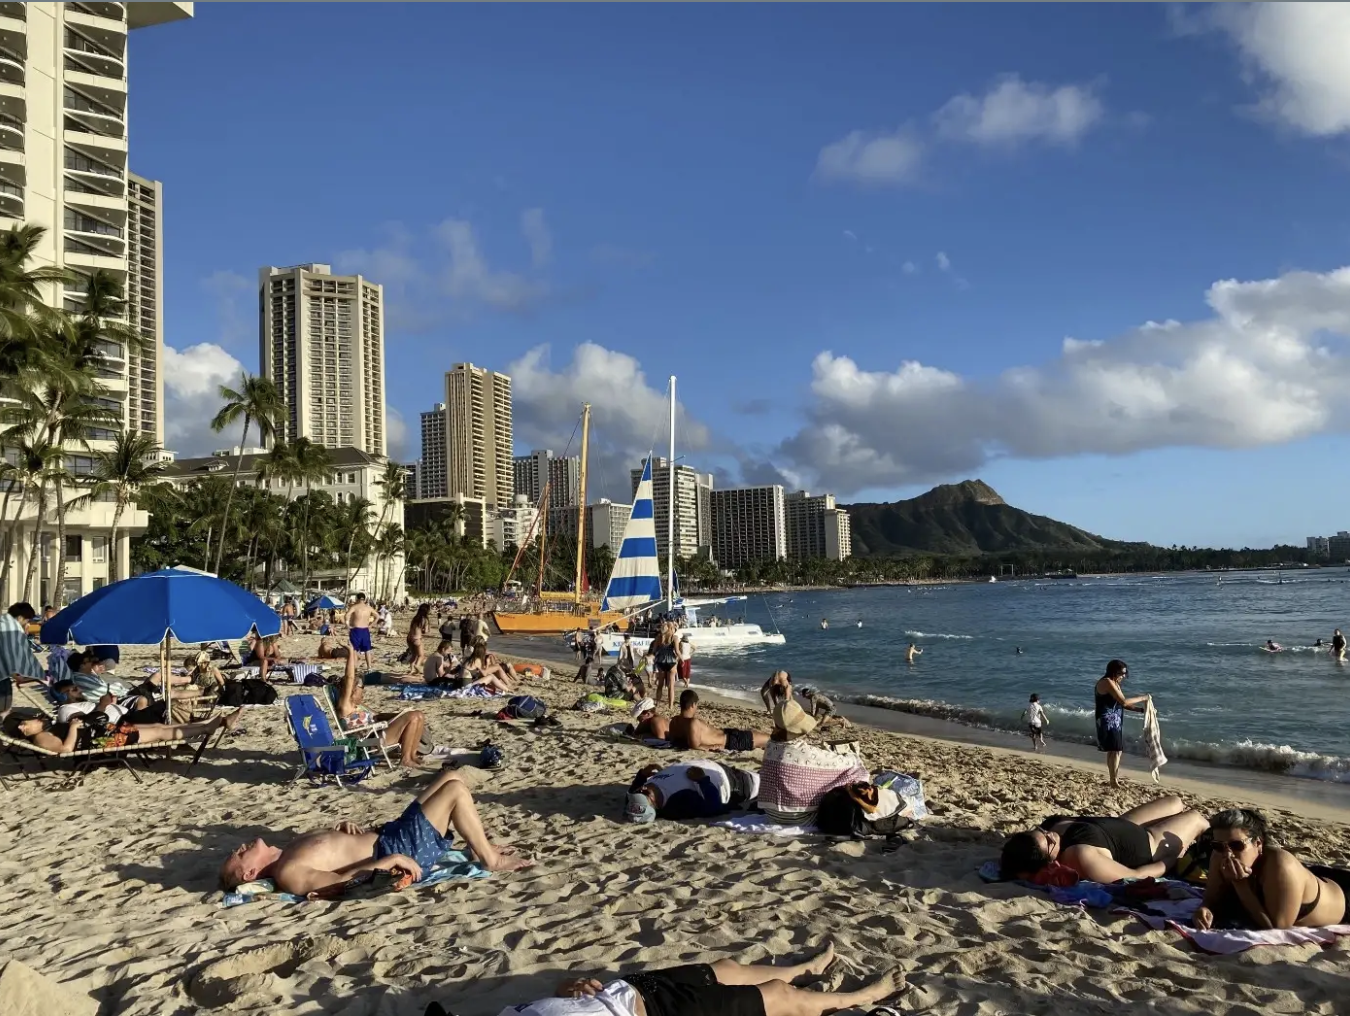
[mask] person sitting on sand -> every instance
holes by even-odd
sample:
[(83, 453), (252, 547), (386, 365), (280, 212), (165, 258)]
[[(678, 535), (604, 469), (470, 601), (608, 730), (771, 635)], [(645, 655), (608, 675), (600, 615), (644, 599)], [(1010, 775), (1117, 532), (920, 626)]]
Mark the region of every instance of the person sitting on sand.
[(453, 643), (448, 639), (442, 639), (439, 643), (435, 652), (429, 655), (423, 665), (422, 678), (423, 682), (428, 685), (435, 685), (446, 683), (454, 672), (459, 669), (459, 662), (453, 652)]
[(803, 978), (819, 979), (834, 960), (833, 946), (828, 946), (823, 953), (797, 966), (744, 965), (728, 958), (712, 964), (698, 964), (626, 974), (623, 978), (604, 983), (594, 978), (568, 979), (558, 986), (556, 998), (504, 1008), (498, 1016), (817, 1016), (849, 1009), (865, 1009), (893, 995), (901, 985), (893, 971), (852, 992), (826, 992), (795, 987), (791, 983)]
[(255, 665), (274, 664), (282, 662), (279, 648), (274, 637), (262, 638), (255, 630), (250, 632), (246, 639), (248, 649), (242, 661), (243, 666)]
[(768, 743), (769, 737), (767, 733), (745, 729), (727, 729), (712, 727), (697, 717), (699, 698), (695, 690), (687, 689), (681, 694), (679, 702), (680, 714), (670, 720), (668, 739), (677, 747), (689, 750), (705, 750), (722, 749), (738, 752), (763, 748)]
[(381, 745), (388, 746), (396, 743), (400, 749), (403, 766), (418, 767), (421, 740), (426, 728), (426, 716), (421, 710), (409, 710), (396, 714), (375, 714), (363, 708), (364, 694), (364, 683), (358, 679), (356, 671), (356, 653), (352, 652), (346, 657), (344, 674), (337, 696), (337, 713), (345, 729), (367, 727), (377, 722), (387, 722), (388, 726), (379, 735)]
[(670, 736), (671, 721), (658, 713), (656, 705), (652, 698), (643, 698), (632, 707), (631, 715), (637, 722), (632, 735), (638, 739), (649, 738), (659, 740), (668, 740)]
[(759, 774), (707, 760), (698, 760), (663, 766), (653, 763), (641, 768), (630, 785), (626, 810), (628, 821), (641, 825), (658, 818), (673, 820), (714, 817), (747, 807), (759, 796)]
[(189, 682), (199, 688), (202, 694), (218, 694), (224, 688), (225, 678), (221, 671), (215, 666), (210, 653), (205, 651), (200, 651), (190, 660), (188, 678)]
[(1015, 834), (1003, 846), (1000, 871), (1005, 879), (1033, 880), (1054, 862), (1071, 870), (1084, 879), (1105, 884), (1128, 878), (1163, 877), (1209, 825), (1207, 818), (1187, 808), (1179, 797), (1167, 796), (1139, 806), (1118, 817), (1080, 817), (1052, 816), (1032, 831)]
[(109, 732), (101, 735), (79, 715), (72, 716), (67, 722), (57, 722), (47, 717), (27, 717), (12, 713), (4, 718), (3, 731), (7, 737), (26, 739), (38, 748), (60, 753), (123, 745), (139, 745), (204, 737), (222, 728), (232, 729), (238, 722), (243, 710), (238, 710), (230, 715), (202, 722), (178, 725), (121, 723), (107, 728)]
[(413, 800), (397, 819), (370, 830), (349, 822), (339, 822), (333, 828), (304, 833), (280, 849), (259, 838), (244, 844), (231, 853), (220, 869), (220, 887), (226, 892), (257, 879), (271, 879), (278, 891), (303, 896), (344, 882), (361, 873), (378, 870), (403, 871), (419, 882), (425, 873), (453, 844), (448, 832), (452, 827), (465, 841), (479, 863), (491, 871), (510, 871), (528, 867), (534, 862), (516, 854), (513, 848), (494, 846), (485, 833), (467, 785), (454, 770), (443, 770), (420, 796)]
[(462, 664), (461, 677), (466, 678), (469, 684), (483, 684), (505, 693), (515, 690), (517, 677), (512, 667), (500, 662), (495, 655), (488, 652), (486, 640), (480, 639), (475, 641), (471, 656)]
[(1204, 930), (1213, 927), (1218, 914), (1235, 917), (1241, 926), (1259, 929), (1313, 928), (1344, 924), (1347, 916), (1347, 893), (1350, 889), (1350, 873), (1318, 867), (1305, 867), (1292, 853), (1270, 842), (1266, 821), (1257, 811), (1231, 808), (1211, 817), (1212, 850), (1203, 904), (1192, 917), (1195, 927)]
[(323, 660), (329, 660), (346, 659), (353, 651), (347, 646), (337, 645), (333, 636), (326, 635), (321, 637), (316, 654), (316, 659)]

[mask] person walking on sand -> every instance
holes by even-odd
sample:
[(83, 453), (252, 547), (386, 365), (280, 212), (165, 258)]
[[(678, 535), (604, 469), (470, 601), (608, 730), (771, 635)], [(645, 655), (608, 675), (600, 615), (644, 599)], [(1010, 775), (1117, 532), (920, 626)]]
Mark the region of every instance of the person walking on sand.
[(1029, 735), (1032, 741), (1034, 750), (1039, 751), (1046, 746), (1042, 727), (1048, 725), (1048, 718), (1040, 703), (1038, 694), (1033, 693), (1030, 697), (1029, 704), (1023, 715), (1028, 725)]
[(908, 646), (906, 652), (906, 661), (910, 666), (914, 665), (916, 657), (923, 654), (923, 650), (918, 648), (915, 643), (911, 642)]
[(364, 593), (356, 593), (356, 602), (347, 610), (347, 617), (350, 643), (353, 650), (364, 658), (365, 669), (370, 670), (370, 653), (372, 648), (371, 627), (377, 614), (368, 602)]
[(1125, 698), (1120, 684), (1128, 677), (1128, 667), (1122, 660), (1110, 660), (1107, 665), (1105, 675), (1096, 682), (1094, 689), (1094, 712), (1098, 749), (1107, 754), (1107, 765), (1111, 788), (1120, 788), (1119, 773), (1125, 744), (1123, 726), (1123, 718), (1125, 710), (1144, 713), (1148, 695)]
[(692, 671), (692, 659), (696, 646), (687, 632), (680, 637), (677, 647), (678, 658), (677, 675), (687, 688), (691, 685)]

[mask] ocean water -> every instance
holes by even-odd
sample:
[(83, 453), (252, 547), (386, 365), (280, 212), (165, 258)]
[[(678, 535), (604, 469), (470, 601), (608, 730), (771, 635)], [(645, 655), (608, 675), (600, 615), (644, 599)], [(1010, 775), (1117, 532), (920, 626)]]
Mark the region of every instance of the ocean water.
[[(1152, 694), (1169, 756), (1350, 783), (1350, 664), (1338, 664), (1313, 644), (1340, 627), (1350, 635), (1350, 570), (1337, 569), (1264, 572), (1111, 577), (880, 588), (767, 595), (745, 603), (744, 618), (784, 632), (788, 644), (728, 653), (695, 655), (694, 683), (757, 700), (758, 688), (774, 669), (788, 669), (797, 684), (816, 684), (839, 701), (878, 706), (984, 727), (1020, 732), (1029, 694), (1037, 692), (1050, 717), (1049, 738), (1093, 743), (1093, 684), (1113, 657), (1128, 662), (1127, 695)], [(905, 665), (904, 649), (911, 640), (924, 650), (914, 666)], [(1127, 714), (1127, 733), (1136, 744), (1142, 723), (1138, 714)], [(1267, 638), (1287, 648), (1276, 655), (1261, 650)]]

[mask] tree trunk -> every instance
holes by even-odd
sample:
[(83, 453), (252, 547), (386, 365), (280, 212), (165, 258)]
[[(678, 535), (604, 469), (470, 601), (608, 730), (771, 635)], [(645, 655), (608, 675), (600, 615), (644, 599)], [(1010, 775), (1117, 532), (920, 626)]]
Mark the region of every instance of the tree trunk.
[(58, 561), (54, 589), (51, 601), (54, 605), (65, 606), (65, 595), (64, 591), (66, 571), (66, 516), (63, 485), (59, 478), (55, 484), (55, 489), (57, 513), (57, 527)]
[(120, 521), (125, 505), (124, 496), (119, 492), (113, 520), (111, 528), (109, 554), (109, 572), (110, 584), (119, 581), (119, 560), (117, 540)]
[[(235, 470), (232, 477), (231, 487), (225, 504), (214, 572), (218, 575), (220, 570), (220, 565), (222, 560), (231, 504), (237, 485), (238, 477), (242, 467), (242, 463), (250, 421), (249, 417), (245, 414), (243, 432), (241, 436), (240, 452), (237, 458)], [(207, 557), (209, 558), (209, 543)]]
[[(38, 493), (37, 510), (34, 526), (33, 547), (29, 557), (24, 584), (20, 593), (21, 598), (31, 596), (30, 590), (33, 584), (33, 577), (37, 570), (41, 554), (41, 542), (46, 505), (45, 488), (40, 488)], [(40, 589), (36, 598), (41, 602)]]
[[(5, 556), (0, 568), (0, 602), (7, 603), (13, 602), (17, 599), (8, 595), (8, 583), (11, 570), (11, 560), (17, 549), (16, 541), (19, 522), (26, 504), (28, 489), (26, 485), (14, 519), (8, 528)], [(0, 507), (0, 520), (6, 519), (8, 507), (11, 499), (13, 485), (12, 480), (3, 498), (3, 507)]]

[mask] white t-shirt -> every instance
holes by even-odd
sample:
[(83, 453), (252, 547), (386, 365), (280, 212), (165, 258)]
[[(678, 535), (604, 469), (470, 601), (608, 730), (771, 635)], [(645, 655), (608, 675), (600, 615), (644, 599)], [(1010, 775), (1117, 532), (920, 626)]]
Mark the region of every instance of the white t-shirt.
[(1029, 704), (1027, 711), (1029, 725), (1035, 727), (1040, 727), (1045, 725), (1045, 714), (1043, 708), (1039, 702)]
[(581, 1016), (636, 1016), (638, 997), (636, 990), (625, 981), (617, 980), (608, 983), (600, 993), (591, 997), (546, 999), (523, 1005), (506, 1007), (498, 1016)]
[[(66, 723), (74, 716), (85, 716), (97, 710), (97, 703), (93, 702), (84, 701), (61, 704), (57, 709), (56, 720), (60, 723)], [(116, 704), (109, 704), (103, 711), (107, 716), (110, 724), (115, 724), (127, 713), (126, 709)]]
[(677, 646), (679, 659), (683, 661), (691, 659), (694, 651), (694, 645), (692, 640), (681, 640)]
[(664, 801), (669, 801), (674, 794), (686, 790), (692, 790), (701, 793), (698, 783), (688, 776), (688, 769), (695, 767), (703, 769), (719, 792), (722, 804), (730, 802), (731, 790), (730, 781), (724, 769), (717, 763), (705, 760), (697, 760), (691, 762), (673, 764), (664, 768), (649, 778), (648, 783), (656, 785), (660, 790)]

